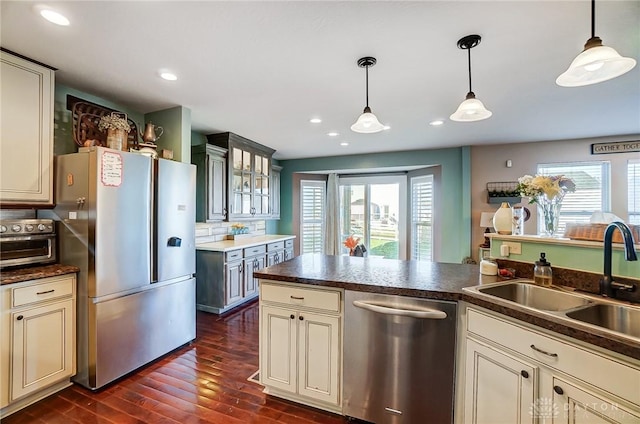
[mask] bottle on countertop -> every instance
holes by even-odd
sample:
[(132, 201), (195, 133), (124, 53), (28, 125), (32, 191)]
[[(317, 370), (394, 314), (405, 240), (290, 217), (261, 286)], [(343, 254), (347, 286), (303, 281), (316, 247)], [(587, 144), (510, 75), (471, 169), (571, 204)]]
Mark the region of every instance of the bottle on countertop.
[(537, 284), (543, 286), (548, 287), (552, 285), (552, 274), (551, 263), (546, 260), (545, 253), (540, 253), (540, 259), (535, 262), (534, 273), (533, 281)]

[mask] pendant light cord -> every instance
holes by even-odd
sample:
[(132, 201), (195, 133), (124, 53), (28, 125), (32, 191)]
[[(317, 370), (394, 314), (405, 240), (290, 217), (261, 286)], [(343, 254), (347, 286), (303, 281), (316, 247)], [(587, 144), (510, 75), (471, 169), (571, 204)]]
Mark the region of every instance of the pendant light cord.
[(366, 107), (368, 107), (368, 71), (369, 65), (367, 65), (365, 66), (366, 76)]
[(469, 92), (472, 92), (471, 70), (471, 48), (468, 48), (468, 66), (469, 84)]
[(594, 38), (595, 36), (595, 0), (592, 0), (591, 9), (591, 37)]

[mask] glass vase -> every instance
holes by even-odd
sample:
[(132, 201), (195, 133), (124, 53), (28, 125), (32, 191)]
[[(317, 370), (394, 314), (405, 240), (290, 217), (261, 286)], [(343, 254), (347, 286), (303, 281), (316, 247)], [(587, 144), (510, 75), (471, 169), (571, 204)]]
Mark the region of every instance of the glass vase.
[(541, 235), (547, 237), (556, 237), (558, 236), (557, 232), (559, 224), (560, 211), (562, 204), (562, 196), (556, 196), (550, 199), (545, 195), (541, 195), (536, 198), (536, 202), (538, 205), (538, 212), (542, 220)]

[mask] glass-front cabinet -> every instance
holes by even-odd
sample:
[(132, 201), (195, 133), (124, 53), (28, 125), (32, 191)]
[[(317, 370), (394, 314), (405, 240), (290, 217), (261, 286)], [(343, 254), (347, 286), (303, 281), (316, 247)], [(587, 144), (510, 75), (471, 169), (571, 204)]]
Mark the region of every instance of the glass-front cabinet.
[(228, 220), (247, 218), (268, 218), (271, 213), (271, 157), (274, 150), (232, 133), (222, 133), (207, 136), (209, 143), (227, 148), (229, 152), (228, 161), (228, 176), (229, 180), (228, 201)]

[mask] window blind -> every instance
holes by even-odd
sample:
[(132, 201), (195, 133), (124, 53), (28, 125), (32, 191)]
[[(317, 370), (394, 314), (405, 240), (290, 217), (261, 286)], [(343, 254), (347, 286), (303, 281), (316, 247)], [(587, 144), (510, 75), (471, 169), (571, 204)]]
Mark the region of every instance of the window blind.
[(640, 160), (629, 160), (627, 168), (628, 203), (628, 222), (631, 224), (640, 225)]
[(301, 228), (300, 232), (301, 236), (301, 253), (324, 253), (324, 214), (326, 198), (326, 186), (324, 181), (306, 180), (301, 180)]
[[(538, 164), (538, 174), (547, 175), (563, 175), (574, 180), (576, 187), (575, 192), (566, 194), (563, 200), (560, 213), (558, 233), (563, 235), (567, 222), (588, 222), (593, 212), (598, 211), (610, 211), (609, 162), (580, 162), (545, 164)], [(540, 230), (542, 217), (538, 216), (538, 227)]]
[(431, 261), (433, 256), (433, 224), (434, 180), (433, 175), (428, 175), (411, 178), (411, 241), (411, 258), (417, 260), (422, 260)]

